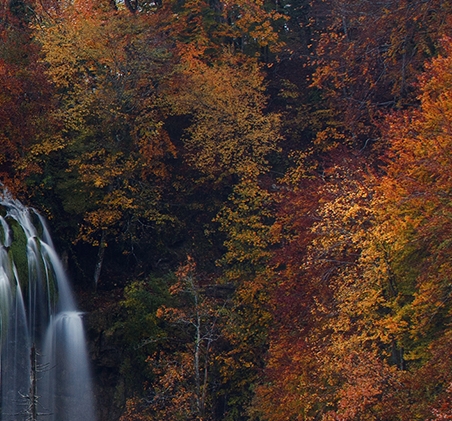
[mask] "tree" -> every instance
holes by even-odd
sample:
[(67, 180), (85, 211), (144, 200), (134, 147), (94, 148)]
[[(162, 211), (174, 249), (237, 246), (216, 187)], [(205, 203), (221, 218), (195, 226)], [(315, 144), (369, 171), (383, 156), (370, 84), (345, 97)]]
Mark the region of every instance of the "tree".
[(39, 143), (43, 131), (53, 132), (54, 128), (52, 119), (48, 117), (53, 108), (52, 89), (44, 73), (44, 67), (39, 61), (39, 45), (35, 42), (30, 24), (34, 4), (18, 1), (2, 6), (0, 29), (0, 84), (1, 88), (0, 103), (0, 137), (1, 141), (0, 154), (0, 175), (2, 183), (17, 194), (27, 190), (27, 180), (30, 176), (39, 171), (39, 167), (31, 163), (26, 159), (31, 150)]
[(219, 60), (209, 64), (204, 62), (198, 55), (198, 51), (187, 48), (182, 58), (180, 75), (182, 82), (177, 85), (172, 101), (175, 114), (191, 116), (192, 121), (185, 133), (185, 144), (189, 152), (188, 158), (193, 166), (209, 177), (215, 177), (221, 181), (226, 177), (251, 175), (256, 176), (268, 169), (268, 156), (278, 150), (279, 132), (279, 119), (277, 114), (265, 112), (266, 101), (265, 86), (262, 72), (256, 60), (242, 56), (238, 56), (225, 52)]
[(448, 417), (448, 407), (443, 405), (450, 379), (450, 305), (448, 244), (449, 232), (449, 178), (450, 40), (444, 42), (445, 54), (431, 62), (420, 82), (420, 108), (404, 112), (388, 118), (387, 140), (390, 145), (383, 176), (371, 172), (356, 156), (345, 154), (339, 148), (329, 154), (330, 162), (318, 159), (310, 171), (307, 164), (291, 172), (287, 189), (283, 194), (274, 229), (283, 246), (274, 261), (280, 266), (278, 287), (273, 290), (273, 317), (277, 324), (272, 332), (264, 382), (258, 387), (254, 410), (265, 419), (320, 419), (327, 420), (428, 419), (432, 414)]
[(161, 102), (160, 91), (166, 77), (171, 57), (165, 37), (159, 33), (157, 16), (131, 16), (125, 12), (88, 8), (81, 2), (59, 12), (58, 19), (42, 22), (36, 29), (48, 75), (58, 92), (59, 103), (53, 117), (62, 124), (62, 130), (43, 139), (33, 150), (30, 159), (45, 169), (43, 177), (37, 182), (47, 195), (56, 194), (65, 213), (81, 226), (75, 238), (99, 247), (94, 283), (98, 281), (105, 247), (114, 238), (126, 240), (134, 244), (142, 226), (162, 223), (166, 218), (159, 202), (162, 188), (168, 175), (164, 160), (175, 155), (175, 149), (164, 128), (164, 107)]
[[(380, 364), (378, 350), (388, 346), (384, 332), (376, 322), (384, 305), (384, 299), (375, 278), (362, 276), (369, 264), (365, 262), (367, 258), (369, 239), (367, 232), (372, 226), (374, 216), (370, 206), (372, 189), (357, 158), (342, 152), (323, 164), (323, 171), (320, 175), (316, 166), (309, 170), (305, 158), (300, 180), (298, 172), (294, 172), (281, 193), (281, 203), (273, 231), (283, 246), (275, 255), (274, 265), (279, 269), (274, 277), (276, 285), (272, 292), (272, 306), (275, 323), (270, 335), (270, 348), (263, 382), (258, 388), (254, 409), (265, 419), (271, 420), (292, 418), (311, 419), (327, 415), (349, 393), (366, 393), (365, 382), (370, 384), (377, 379), (363, 377), (361, 386), (352, 388), (347, 379), (349, 355), (356, 355), (356, 361), (364, 361), (372, 354), (376, 365)], [(363, 282), (355, 284), (359, 277)]]
[(317, 8), (322, 7), (323, 13), (317, 18), (326, 22), (321, 28), (313, 59), (316, 69), (312, 79), (313, 85), (320, 89), (326, 100), (326, 108), (333, 114), (326, 131), (319, 132), (318, 140), (329, 143), (333, 141), (350, 142), (360, 149), (364, 147), (372, 146), (379, 138), (378, 124), (383, 110), (413, 104), (416, 94), (415, 85), (417, 76), (422, 69), (426, 57), (432, 57), (437, 53), (439, 39), (445, 34), (450, 23), (448, 17), (450, 13), (449, 5), (441, 1), (427, 3), (420, 1), (409, 2), (388, 1), (383, 4), (364, 1), (344, 0), (328, 2), (328, 12), (320, 1)]
[[(180, 267), (177, 273), (177, 282), (170, 287), (170, 292), (175, 299), (174, 305), (163, 305), (157, 311), (156, 316), (173, 328), (167, 328), (166, 344), (158, 351), (158, 356), (148, 358), (148, 363), (156, 377), (155, 381), (148, 386), (147, 391), (148, 406), (143, 408), (142, 412), (145, 417), (151, 414), (165, 420), (189, 419), (203, 420), (212, 419), (213, 413), (213, 394), (211, 389), (215, 388), (211, 371), (215, 364), (216, 357), (213, 343), (218, 340), (220, 336), (218, 329), (221, 312), (221, 304), (207, 294), (206, 285), (200, 284), (200, 279), (196, 271), (196, 265), (192, 258), (188, 256), (186, 264)], [(126, 420), (132, 419), (138, 411), (129, 408), (129, 412), (122, 418)]]
[[(421, 79), (421, 108), (412, 112), (403, 114), (390, 120), (388, 135), (392, 142), (388, 158), (387, 175), (383, 178), (380, 188), (387, 212), (395, 217), (386, 222), (391, 225), (391, 240), (395, 249), (400, 251), (399, 259), (394, 259), (398, 267), (399, 275), (414, 288), (412, 300), (406, 304), (413, 324), (411, 335), (418, 340), (421, 348), (438, 334), (442, 334), (444, 324), (448, 322), (449, 306), (449, 288), (446, 280), (450, 270), (446, 249), (450, 231), (450, 225), (448, 197), (450, 190), (449, 175), (450, 161), (448, 151), (450, 145), (449, 124), (450, 82), (447, 70), (450, 66), (450, 39), (445, 39), (443, 43), (445, 54), (434, 60)], [(419, 358), (421, 354), (413, 350), (413, 358)]]
[(401, 383), (408, 384), (412, 376), (405, 371), (404, 347), (407, 331), (407, 325), (398, 292), (399, 280), (395, 275), (391, 260), (393, 250), (387, 245), (384, 225), (388, 218), (376, 193), (379, 180), (369, 169), (361, 157), (339, 148), (312, 163), (312, 157), (308, 153), (301, 161), (301, 168), (295, 168), (287, 177), (286, 185), (281, 190), (281, 199), (273, 232), (283, 247), (275, 253), (274, 264), (278, 269), (271, 297), (273, 322), (264, 379), (258, 386), (253, 410), (264, 419), (272, 420), (293, 418), (335, 420), (370, 419), (410, 419), (415, 412), (402, 404), (404, 395), (398, 390)]

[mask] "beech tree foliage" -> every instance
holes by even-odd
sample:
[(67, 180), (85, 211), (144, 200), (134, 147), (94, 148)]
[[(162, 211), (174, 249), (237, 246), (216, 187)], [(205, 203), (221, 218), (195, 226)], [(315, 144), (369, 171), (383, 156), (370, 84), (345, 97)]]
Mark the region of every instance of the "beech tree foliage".
[(32, 153), (41, 160), (50, 155), (55, 155), (61, 166), (57, 175), (58, 181), (50, 180), (49, 188), (56, 188), (61, 194), (64, 208), (67, 212), (83, 216), (78, 239), (99, 242), (99, 233), (106, 230), (110, 236), (124, 233), (124, 226), (141, 217), (153, 221), (162, 219), (157, 204), (162, 184), (167, 174), (163, 158), (175, 155), (175, 149), (163, 127), (163, 110), (159, 105), (158, 83), (164, 78), (170, 56), (164, 38), (155, 36), (151, 29), (151, 22), (114, 12), (92, 11), (83, 4), (77, 4), (62, 12), (63, 16), (40, 24), (36, 31), (42, 46), (43, 61), (47, 66), (47, 74), (57, 90), (60, 99), (54, 117), (62, 123), (62, 130), (54, 136), (39, 144)]
[[(322, 160), (322, 174), (295, 170), (297, 187), (289, 194), (284, 194), (276, 224), (278, 237), (286, 241), (276, 260), (282, 269), (278, 274), (278, 286), (273, 294), (278, 323), (271, 338), (266, 381), (257, 389), (256, 410), (266, 420), (293, 418), (335, 420), (370, 419), (432, 419), (449, 416), (443, 402), (448, 393), (450, 360), (448, 352), (438, 359), (437, 352), (448, 348), (450, 306), (447, 269), (448, 215), (449, 146), (447, 141), (450, 52), (450, 40), (444, 39), (444, 55), (434, 60), (420, 80), (420, 108), (388, 116), (385, 135), (390, 146), (381, 169), (385, 175), (374, 174), (372, 167), (354, 166), (360, 160), (338, 151), (332, 165)], [(405, 403), (409, 396), (415, 397), (415, 403)]]
[[(256, 0), (106, 1), (13, 0), (0, 8), (0, 183), (47, 214), (87, 312), (92, 312), (90, 335), (100, 343), (108, 342), (118, 355), (116, 383), (99, 378), (99, 395), (110, 393), (124, 421), (169, 420), (321, 420), (325, 421), (388, 420), (424, 421), (450, 419), (452, 342), (451, 337), (451, 164), (452, 54), (450, 3), (441, 0), (376, 2), (348, 0), (273, 2)], [(105, 373), (101, 352), (93, 352), (97, 373)]]

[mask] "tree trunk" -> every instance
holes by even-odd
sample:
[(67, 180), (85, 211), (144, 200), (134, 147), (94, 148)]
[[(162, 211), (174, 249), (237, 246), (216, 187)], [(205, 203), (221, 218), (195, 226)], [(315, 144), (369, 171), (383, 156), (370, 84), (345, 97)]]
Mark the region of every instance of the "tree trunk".
[(31, 370), (30, 374), (31, 378), (30, 391), (30, 397), (29, 395), (30, 405), (29, 410), (30, 416), (29, 420), (33, 421), (37, 421), (37, 415), (38, 417), (37, 408), (37, 378), (36, 355), (36, 349), (34, 343), (31, 348), (30, 356), (31, 364)]
[(101, 240), (100, 241), (96, 264), (94, 274), (94, 287), (96, 291), (101, 272), (103, 263), (106, 245), (105, 239), (106, 235), (106, 230), (102, 230)]

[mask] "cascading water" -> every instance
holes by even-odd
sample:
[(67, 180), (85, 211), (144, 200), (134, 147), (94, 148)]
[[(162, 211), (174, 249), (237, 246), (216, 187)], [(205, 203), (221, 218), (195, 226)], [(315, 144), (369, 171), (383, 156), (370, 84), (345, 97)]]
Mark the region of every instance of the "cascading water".
[(67, 278), (55, 251), (44, 220), (35, 210), (27, 208), (4, 192), (0, 197), (1, 214), (0, 219), (0, 313), (1, 421), (33, 421), (37, 420), (60, 421), (95, 421), (92, 388), (81, 313), (77, 311)]

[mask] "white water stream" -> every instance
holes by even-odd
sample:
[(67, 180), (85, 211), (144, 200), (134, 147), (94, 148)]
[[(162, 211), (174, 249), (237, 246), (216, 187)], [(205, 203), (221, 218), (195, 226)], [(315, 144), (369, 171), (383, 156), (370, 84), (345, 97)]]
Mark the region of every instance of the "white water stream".
[(0, 198), (0, 210), (3, 216), (0, 216), (0, 307), (1, 421), (95, 421), (93, 393), (82, 316), (77, 310), (65, 272), (55, 250), (43, 218), (34, 210), (24, 206), (4, 193)]

